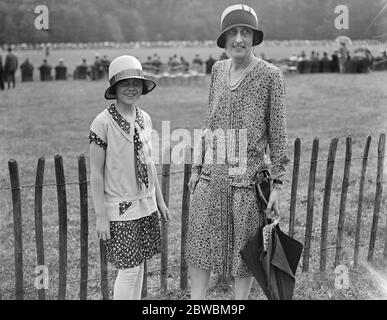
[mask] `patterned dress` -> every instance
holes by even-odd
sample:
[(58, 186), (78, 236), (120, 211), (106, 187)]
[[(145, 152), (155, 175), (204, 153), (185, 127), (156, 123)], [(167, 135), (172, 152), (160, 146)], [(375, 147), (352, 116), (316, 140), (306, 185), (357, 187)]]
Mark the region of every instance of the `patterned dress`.
[[(201, 174), (193, 195), (192, 194), (187, 239), (187, 260), (190, 265), (239, 278), (249, 277), (253, 275), (241, 258), (240, 251), (246, 243), (263, 223), (263, 208), (258, 208), (251, 183), (256, 173), (266, 169), (270, 171), (272, 178), (280, 178), (286, 174), (285, 168), (289, 161), (287, 154), (287, 135), (286, 112), (284, 103), (285, 89), (283, 75), (276, 66), (254, 57), (253, 65), (236, 87), (231, 86), (229, 80), (229, 72), (231, 65), (231, 59), (220, 61), (213, 66), (210, 85), (208, 110), (203, 127), (205, 133), (199, 148), (202, 154), (195, 158), (193, 170)], [(265, 149), (268, 144), (271, 164), (265, 161)]]

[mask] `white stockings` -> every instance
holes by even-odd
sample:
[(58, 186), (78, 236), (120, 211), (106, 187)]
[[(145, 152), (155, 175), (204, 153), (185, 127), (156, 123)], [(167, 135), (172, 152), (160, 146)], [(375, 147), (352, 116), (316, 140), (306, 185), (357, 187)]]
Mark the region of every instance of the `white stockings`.
[(143, 280), (144, 270), (144, 261), (141, 264), (135, 267), (126, 269), (119, 269), (115, 283), (114, 288), (114, 300), (140, 300), (141, 296)]

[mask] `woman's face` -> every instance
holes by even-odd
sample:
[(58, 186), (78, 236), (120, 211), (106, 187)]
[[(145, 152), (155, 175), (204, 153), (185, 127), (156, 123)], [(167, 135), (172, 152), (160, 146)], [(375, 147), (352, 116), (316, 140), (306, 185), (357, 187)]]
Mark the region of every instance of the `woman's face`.
[(250, 27), (239, 26), (231, 29), (226, 33), (226, 49), (229, 54), (232, 58), (241, 59), (245, 58), (251, 55), (254, 35), (253, 31)]
[(137, 79), (133, 78), (134, 79), (129, 79), (123, 80), (118, 82), (116, 86), (116, 94), (117, 100), (123, 103), (128, 105), (132, 105), (134, 103), (138, 100), (142, 93), (143, 87), (143, 82), (141, 79)]

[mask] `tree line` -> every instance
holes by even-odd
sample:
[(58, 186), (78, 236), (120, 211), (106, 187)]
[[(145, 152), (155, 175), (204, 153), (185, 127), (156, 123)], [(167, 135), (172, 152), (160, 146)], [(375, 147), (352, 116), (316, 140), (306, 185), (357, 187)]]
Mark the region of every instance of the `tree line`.
[[(239, 2), (235, 0), (42, 0), (1, 0), (0, 5), (0, 43), (78, 42), (111, 41), (123, 42), (132, 41), (181, 40), (212, 40), (217, 37), (220, 27), (220, 16), (225, 6)], [(387, 27), (387, 10), (381, 11), (386, 4), (387, 0), (246, 0), (242, 1), (256, 9), (261, 27), (265, 34), (265, 38), (273, 40), (298, 39), (331, 39), (339, 35), (346, 35), (353, 39), (372, 39), (385, 40)], [(49, 11), (49, 30), (37, 30), (33, 24), (37, 16), (34, 11), (38, 4), (45, 4)], [(336, 30), (334, 21), (338, 15), (335, 11), (337, 5), (347, 5), (349, 15), (349, 30)]]

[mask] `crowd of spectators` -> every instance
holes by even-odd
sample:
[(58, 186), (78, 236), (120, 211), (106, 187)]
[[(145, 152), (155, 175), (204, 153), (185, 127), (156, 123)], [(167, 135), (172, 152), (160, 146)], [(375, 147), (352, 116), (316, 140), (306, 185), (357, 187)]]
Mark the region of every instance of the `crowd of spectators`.
[[(156, 52), (153, 57), (149, 55), (147, 59), (143, 64), (142, 63), (144, 71), (154, 74), (179, 74), (184, 73), (211, 74), (212, 67), (217, 60), (210, 54), (206, 61), (198, 54), (196, 54), (190, 63), (185, 57), (182, 56), (178, 57), (176, 53), (168, 59), (165, 63), (162, 62), (160, 57)], [(221, 60), (227, 58), (223, 53), (218, 60)]]
[[(287, 59), (276, 61), (266, 58), (264, 54), (260, 54), (261, 59), (265, 60), (274, 64), (286, 65), (286, 71), (302, 73), (325, 73), (329, 72), (358, 73), (369, 72), (369, 70), (387, 70), (387, 59), (386, 50), (380, 50), (379, 55), (374, 58), (369, 49), (361, 47), (351, 52), (342, 45), (338, 50), (336, 50), (329, 56), (327, 52), (320, 53), (312, 50), (309, 55), (303, 50), (298, 54), (294, 54)], [(188, 61), (185, 57), (174, 54), (164, 62), (156, 52), (153, 56), (148, 56), (146, 60), (142, 62), (144, 72), (149, 74), (156, 75), (197, 74), (210, 74), (214, 63), (219, 60), (228, 59), (227, 55), (224, 51), (218, 59), (214, 58), (211, 54), (205, 61), (199, 54), (195, 54), (192, 61)], [(28, 58), (19, 66), (17, 57), (13, 53), (11, 48), (8, 48), (8, 52), (4, 65), (0, 54), (0, 89), (5, 89), (5, 82), (8, 82), (8, 88), (15, 87), (15, 72), (19, 67), (21, 71), (21, 76), (22, 82), (33, 81), (33, 72), (35, 68)], [(92, 64), (88, 64), (86, 59), (82, 59), (82, 63), (77, 66), (71, 76), (74, 79), (85, 79), (98, 80), (107, 78), (110, 61), (106, 55), (101, 57), (99, 53), (96, 53)], [(46, 57), (38, 68), (41, 81), (60, 80), (67, 80), (69, 76), (68, 68), (61, 57), (54, 67), (48, 62), (48, 55), (46, 50)]]
[(299, 55), (294, 54), (288, 59), (284, 61), (288, 66), (288, 71), (297, 71), (300, 73), (323, 73), (330, 72), (353, 73), (366, 73), (372, 70), (387, 70), (387, 61), (386, 50), (380, 50), (379, 55), (375, 57), (371, 54), (370, 50), (366, 48), (361, 48), (355, 49), (352, 53), (347, 50), (340, 48), (339, 50), (335, 50), (330, 57), (326, 51), (321, 56), (319, 52), (313, 51), (308, 56), (303, 50)]
[[(216, 47), (216, 42), (212, 40), (202, 41), (161, 41), (142, 41), (120, 42), (105, 41), (101, 42), (71, 43), (34, 43), (36, 44), (27, 43), (13, 44), (11, 45), (15, 51), (26, 50), (46, 50), (47, 47), (53, 50), (64, 50), (73, 49), (75, 50), (90, 49), (98, 51), (104, 49), (127, 49), (150, 48), (209, 48)], [(333, 40), (295, 40), (264, 40), (261, 46), (268, 47), (276, 47), (280, 46), (289, 47), (322, 47), (331, 48), (336, 46), (338, 44)], [(376, 46), (385, 46), (387, 41), (381, 41), (374, 39), (368, 39), (366, 40), (353, 40), (353, 45), (357, 47)], [(0, 48), (6, 50), (9, 45), (5, 44), (0, 44)]]

